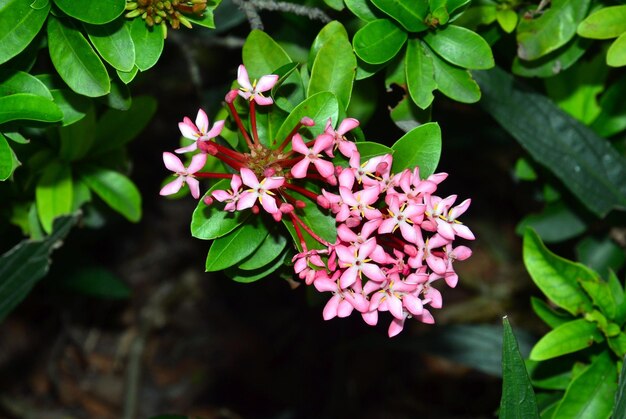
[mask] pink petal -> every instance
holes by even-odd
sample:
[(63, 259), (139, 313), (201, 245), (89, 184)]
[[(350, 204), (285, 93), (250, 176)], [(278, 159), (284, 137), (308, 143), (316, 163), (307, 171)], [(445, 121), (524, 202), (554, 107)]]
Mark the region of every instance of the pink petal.
[(270, 97), (265, 97), (260, 94), (256, 94), (255, 96), (254, 94), (254, 101), (259, 105), (265, 106), (273, 104), (273, 99)]
[(244, 184), (252, 188), (258, 187), (259, 183), (259, 182), (256, 176), (253, 171), (245, 167), (240, 169), (241, 177)]
[(240, 188), (242, 184), (242, 180), (240, 176), (238, 175), (233, 175), (231, 181), (231, 189), (234, 191), (238, 191)]
[(359, 121), (353, 118), (345, 118), (340, 124), (337, 130), (336, 131), (339, 135), (343, 135), (347, 132), (359, 126)]
[(340, 285), (342, 289), (345, 289), (349, 287), (356, 282), (358, 271), (358, 269), (353, 266), (345, 270), (341, 276), (340, 281)]
[(264, 183), (263, 181), (264, 189), (267, 190), (276, 189), (280, 187), (284, 184), (284, 177), (270, 177), (265, 179)]
[(468, 258), (472, 255), (472, 250), (465, 246), (457, 246), (452, 252), (452, 256), (453, 254), (454, 259), (462, 261), (462, 260), (466, 260)]
[(180, 122), (178, 124), (179, 129), (181, 133), (184, 137), (189, 139), (196, 140), (198, 137), (197, 132), (198, 134), (197, 128), (190, 123)]
[(403, 295), (403, 305), (412, 315), (417, 316), (421, 315), (423, 312), (423, 305), (421, 300), (415, 296), (411, 294)]
[(454, 220), (461, 215), (466, 212), (471, 202), (471, 199), (467, 199), (462, 202), (462, 203), (451, 209), (448, 215), (448, 219)]
[(303, 159), (294, 165), (291, 170), (291, 174), (292, 174), (294, 178), (305, 178), (307, 174), (308, 168), (310, 163), (310, 159), (304, 158)]
[(179, 154), (188, 152), (195, 151), (197, 148), (197, 141), (193, 140), (195, 141), (191, 144), (185, 147), (179, 148), (175, 150), (175, 153)]
[(323, 316), (324, 320), (329, 320), (337, 316), (338, 312), (338, 306), (341, 300), (342, 300), (340, 296), (338, 295), (334, 295), (326, 304), (323, 310)]
[(195, 124), (198, 129), (199, 132), (203, 134), (207, 133), (207, 132), (209, 125), (209, 121), (207, 116), (203, 109), (199, 109), (195, 120)]
[(160, 195), (164, 196), (169, 195), (175, 194), (176, 193), (180, 190), (182, 186), (184, 181), (184, 177), (177, 177), (176, 179), (169, 183), (164, 186), (160, 191)]
[(364, 274), (370, 279), (376, 281), (382, 281), (386, 279), (386, 276), (378, 265), (371, 263), (363, 263), (361, 269)]
[(204, 137), (204, 139), (210, 139), (220, 135), (225, 123), (225, 121), (224, 120), (220, 120), (215, 122), (212, 128), (208, 131)]
[(435, 320), (431, 313), (426, 309), (424, 309), (422, 315), (420, 316), (414, 317), (418, 320), (426, 324), (434, 324)]
[(337, 313), (337, 317), (342, 318), (348, 317), (352, 312), (354, 308), (352, 304), (351, 303), (344, 299), (338, 304)]
[(237, 210), (241, 210), (245, 209), (250, 208), (256, 203), (257, 198), (255, 194), (246, 191), (241, 194), (238, 201), (237, 202)]
[(365, 322), (366, 323), (371, 326), (375, 326), (377, 324), (378, 318), (378, 311), (376, 310), (371, 310), (373, 311), (364, 312), (362, 313), (362, 317)]
[(389, 327), (388, 331), (388, 335), (390, 338), (395, 336), (397, 335), (403, 330), (405, 319), (400, 319), (394, 318)]
[(262, 206), (265, 210), (267, 212), (271, 214), (275, 214), (273, 213), (279, 212), (275, 198), (269, 195), (265, 194), (261, 197), (259, 197), (259, 200)]
[(186, 177), (185, 180), (190, 189), (191, 195), (196, 199), (198, 199), (200, 195), (199, 185), (199, 181), (196, 179), (192, 177)]
[(394, 295), (388, 295), (387, 302), (389, 310), (390, 313), (397, 319), (403, 319), (403, 314), (402, 303), (400, 299)]
[(334, 281), (327, 277), (322, 277), (320, 278), (315, 280), (313, 284), (318, 291), (321, 292), (332, 292), (337, 291), (338, 287), (335, 281)]
[(317, 158), (313, 160), (313, 162), (314, 166), (322, 177), (326, 178), (333, 175), (334, 173), (334, 164), (329, 161), (324, 160)]
[(292, 149), (297, 152), (305, 155), (309, 154), (309, 149), (305, 144), (300, 134), (295, 134), (292, 139), (291, 144), (292, 142)]
[(237, 80), (240, 86), (245, 89), (250, 91), (253, 90), (252, 86), (249, 79), (248, 73), (246, 69), (242, 64), (238, 68), (238, 73)]
[(185, 173), (186, 171), (184, 166), (180, 159), (175, 155), (169, 152), (163, 152), (163, 160), (166, 168), (175, 173)]
[(440, 292), (436, 288), (430, 287), (429, 287), (427, 291), (424, 293), (424, 297), (431, 300), (430, 302), (430, 306), (438, 309), (442, 307), (442, 296)]
[(468, 240), (474, 240), (475, 238), (474, 234), (471, 231), (467, 226), (460, 224), (453, 224), (452, 227), (457, 236), (461, 237)]
[(276, 75), (263, 75), (258, 81), (256, 85), (256, 91), (259, 92), (264, 92), (269, 90), (272, 89), (277, 82), (280, 76)]
[(197, 172), (202, 169), (205, 165), (206, 164), (207, 156), (205, 153), (200, 153), (193, 156), (191, 162), (186, 170), (188, 174), (193, 174)]
[(222, 190), (215, 190), (211, 192), (211, 195), (220, 202), (224, 202), (224, 201), (232, 198), (232, 195), (226, 191)]

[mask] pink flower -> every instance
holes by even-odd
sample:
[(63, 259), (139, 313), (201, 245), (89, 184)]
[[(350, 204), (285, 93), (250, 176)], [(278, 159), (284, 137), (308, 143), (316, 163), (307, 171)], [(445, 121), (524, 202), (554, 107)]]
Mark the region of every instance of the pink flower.
[(312, 163), (323, 178), (327, 178), (333, 175), (335, 169), (332, 162), (322, 159), (320, 153), (331, 144), (332, 139), (327, 136), (318, 136), (314, 143), (312, 148), (307, 147), (299, 134), (295, 134), (292, 139), (292, 147), (293, 151), (304, 155), (303, 159), (297, 163), (292, 167), (291, 172), (294, 178), (302, 178), (306, 177), (309, 165)]
[(364, 243), (357, 247), (353, 246), (347, 247), (342, 245), (336, 246), (336, 252), (339, 259), (340, 267), (347, 268), (340, 277), (340, 286), (345, 289), (355, 283), (357, 279), (363, 274), (368, 278), (377, 281), (383, 281), (386, 277), (380, 267), (377, 263), (370, 263), (371, 259), (367, 258), (373, 253), (376, 248), (376, 242), (375, 238), (371, 238)]
[(265, 92), (272, 89), (279, 79), (279, 75), (264, 75), (257, 81), (251, 83), (247, 71), (243, 65), (240, 65), (238, 69), (238, 75), (237, 80), (240, 86), (239, 95), (245, 99), (250, 101), (254, 101), (259, 105), (271, 105), (273, 102), (272, 98), (263, 96), (262, 92)]
[(185, 182), (189, 186), (192, 196), (196, 199), (198, 199), (200, 194), (199, 189), (199, 182), (193, 175), (204, 167), (207, 157), (205, 153), (197, 154), (193, 156), (188, 168), (185, 168), (180, 159), (175, 155), (168, 152), (163, 152), (163, 160), (166, 167), (173, 172), (174, 172), (177, 178), (163, 187), (160, 192), (162, 196), (174, 194), (178, 192)]
[(201, 109), (199, 109), (196, 117), (195, 124), (187, 117), (184, 117), (183, 121), (178, 124), (181, 134), (186, 138), (193, 140), (195, 141), (188, 146), (180, 148), (175, 150), (176, 153), (183, 153), (197, 150), (197, 141), (207, 141), (219, 135), (223, 129), (225, 121), (224, 120), (216, 121), (212, 128), (209, 131), (209, 121), (205, 112)]
[(243, 183), (253, 189), (246, 190), (239, 196), (239, 200), (237, 204), (237, 210), (251, 208), (255, 203), (258, 200), (266, 211), (271, 214), (279, 212), (278, 206), (271, 190), (281, 187), (284, 183), (284, 177), (266, 177), (260, 183), (252, 170), (243, 167), (240, 171)]
[(221, 202), (226, 202), (226, 205), (224, 206), (224, 210), (231, 212), (235, 211), (240, 196), (242, 181), (240, 175), (233, 175), (231, 179), (231, 191), (217, 190), (213, 191), (211, 194), (214, 198)]
[(359, 126), (359, 121), (353, 118), (347, 118), (342, 121), (336, 131), (332, 127), (332, 120), (329, 118), (326, 125), (324, 134), (321, 136), (326, 136), (331, 140), (331, 144), (325, 150), (330, 157), (334, 157), (334, 149), (339, 149), (340, 153), (349, 158), (351, 157), (353, 152), (357, 150), (355, 143), (346, 139), (345, 133)]

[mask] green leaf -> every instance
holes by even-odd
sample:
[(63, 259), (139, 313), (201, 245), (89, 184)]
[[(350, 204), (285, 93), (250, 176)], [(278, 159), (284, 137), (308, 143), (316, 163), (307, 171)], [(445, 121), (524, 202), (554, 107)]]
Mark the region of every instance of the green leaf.
[(428, 2), (424, 0), (370, 0), (380, 10), (393, 18), (403, 26), (408, 32), (419, 32), (428, 29), (428, 27), (424, 21), (428, 13), (429, 7)]
[(585, 205), (598, 216), (605, 216), (613, 207), (626, 208), (626, 161), (608, 141), (595, 135), (592, 131), (559, 109), (543, 95), (532, 92), (517, 83), (510, 75), (498, 68), (487, 72), (475, 72), (474, 75), (480, 83), (484, 96), (481, 104), (531, 155), (536, 161), (551, 170), (579, 199)]
[(590, 40), (578, 37), (575, 37), (563, 46), (535, 60), (529, 61), (523, 60), (518, 57), (514, 58), (512, 69), (514, 74), (526, 77), (540, 77), (544, 78), (551, 77), (569, 68), (579, 60), (587, 50), (591, 44)]
[(74, 123), (83, 118), (92, 107), (92, 103), (90, 98), (80, 95), (69, 89), (54, 89), (50, 90), (55, 102), (62, 113), (62, 126), (66, 126)]
[(592, 300), (594, 305), (599, 308), (603, 315), (610, 320), (615, 320), (617, 312), (617, 303), (610, 287), (608, 283), (597, 276), (593, 277), (584, 277), (578, 278), (578, 281)]
[(581, 37), (596, 39), (609, 39), (619, 37), (622, 33), (626, 32), (626, 5), (621, 5), (617, 6), (611, 6), (602, 8), (592, 13), (588, 16), (578, 25), (577, 32)]
[(253, 217), (252, 222), (248, 222), (238, 227), (230, 233), (214, 240), (208, 253), (206, 261), (206, 272), (220, 271), (234, 265), (243, 260), (257, 249), (265, 239), (268, 233), (267, 227), (259, 217)]
[(56, 220), (52, 234), (39, 241), (24, 240), (5, 253), (0, 258), (0, 321), (4, 320), (9, 313), (27, 296), (39, 279), (45, 276), (48, 271), (51, 262), (49, 258), (52, 251), (62, 245), (63, 240), (77, 220), (77, 216), (68, 216)]
[[(291, 63), (275, 71), (274, 74), (279, 75), (279, 79), (276, 85), (272, 89), (271, 94), (278, 108), (286, 112), (290, 112), (300, 103), (305, 99), (305, 90), (302, 78), (297, 68), (299, 64)], [(275, 119), (276, 115), (272, 115), (276, 112), (268, 112), (268, 118)], [(260, 112), (259, 107), (256, 112)]]
[(390, 116), (395, 125), (403, 131), (407, 132), (423, 124), (431, 121), (431, 112), (432, 108), (430, 107), (424, 110), (417, 107), (409, 97), (404, 97), (395, 107), (391, 109)]
[[(216, 7), (220, 4), (221, 0), (215, 0), (207, 2), (207, 8), (203, 12), (201, 18), (196, 15), (189, 15), (185, 16), (190, 22), (196, 25), (206, 28), (211, 29), (215, 29), (214, 15), (214, 11)], [(219, 27), (222, 28), (222, 26)]]
[(120, 19), (105, 25), (85, 25), (88, 36), (94, 46), (103, 59), (116, 69), (127, 73), (133, 69), (135, 62), (135, 47), (127, 25), (124, 24), (124, 20)]
[(251, 80), (258, 79), (262, 76), (272, 74), (272, 72), (283, 66), (292, 62), (289, 56), (280, 45), (264, 32), (256, 29), (249, 34), (243, 47), (242, 54), (243, 62)]
[(339, 109), (337, 100), (333, 93), (329, 92), (320, 92), (311, 96), (299, 104), (289, 115), (277, 132), (275, 139), (277, 139), (279, 144), (283, 141), (304, 116), (311, 118), (315, 121), (315, 125), (308, 129), (314, 137), (322, 133), (329, 118), (332, 120), (333, 124), (337, 124)]
[(406, 32), (387, 19), (379, 19), (370, 22), (359, 30), (354, 36), (353, 41), (354, 50), (357, 56), (365, 62), (369, 64), (382, 64), (387, 62), (393, 58), (400, 50), (406, 41), (408, 36)]
[(35, 193), (38, 215), (44, 230), (48, 233), (52, 232), (53, 220), (57, 217), (69, 214), (72, 209), (73, 195), (72, 176), (70, 167), (57, 162), (52, 162), (46, 166), (38, 183), (37, 182)]
[(60, 147), (59, 156), (66, 161), (74, 161), (83, 158), (89, 151), (94, 141), (96, 132), (95, 112), (93, 108), (86, 113), (85, 117), (75, 123), (59, 128)]
[(588, 368), (572, 381), (568, 387), (564, 396), (554, 413), (553, 418), (601, 419), (609, 418), (613, 409), (613, 403), (617, 387), (617, 372), (616, 367), (609, 354), (605, 351), (596, 357)]
[(497, 8), (495, 4), (487, 4), (485, 5), (479, 5), (470, 7), (461, 14), (455, 22), (458, 26), (462, 26), (475, 31), (477, 27), (483, 25), (488, 25), (497, 20)]
[(335, 10), (341, 11), (344, 7), (343, 0), (324, 0), (324, 3), (329, 7)]
[(539, 340), (530, 353), (530, 360), (541, 361), (557, 357), (566, 354), (573, 353), (591, 346), (595, 340), (599, 338), (599, 331), (595, 323), (592, 323), (584, 319), (576, 319), (563, 324), (550, 331)]
[(435, 82), (439, 91), (451, 99), (464, 103), (474, 103), (480, 100), (481, 96), (481, 92), (477, 83), (473, 80), (471, 75), (468, 70), (451, 65), (439, 58), (438, 56), (431, 52), (430, 55), (433, 61), (434, 67)]
[(549, 299), (573, 315), (591, 311), (591, 302), (577, 282), (581, 278), (594, 279), (595, 273), (581, 264), (570, 261), (560, 257), (551, 252), (544, 246), (539, 237), (533, 230), (527, 229), (524, 235), (523, 256), (525, 266), (534, 282)]
[(609, 337), (607, 340), (609, 347), (617, 356), (622, 357), (626, 355), (626, 334), (622, 332), (617, 335), (618, 336)]
[[(218, 203), (208, 206), (200, 199), (197, 206), (192, 215), (191, 228), (192, 236), (203, 240), (212, 240), (223, 236), (229, 233), (244, 222), (250, 215), (250, 211), (241, 211), (231, 212), (225, 211)], [(211, 196), (211, 192), (215, 190), (228, 190), (230, 187), (230, 180), (224, 179), (218, 182), (209, 189), (204, 196)]]
[(157, 104), (156, 100), (152, 97), (148, 96), (138, 96), (133, 99), (131, 106), (128, 111), (122, 111), (111, 109), (105, 112), (99, 120), (96, 126), (95, 133), (96, 137), (91, 154), (98, 155), (114, 150), (123, 146), (140, 134), (151, 120), (156, 110)]
[(487, 43), (481, 36), (465, 28), (453, 25), (447, 25), (446, 27), (435, 32), (428, 32), (423, 39), (437, 54), (450, 63), (463, 68), (472, 69), (488, 69), (494, 67), (494, 61), (490, 46)]
[(276, 259), (286, 247), (287, 243), (286, 237), (278, 232), (276, 228), (271, 228), (269, 233), (258, 248), (238, 266), (239, 269), (247, 271), (251, 271), (261, 269), (265, 267)]
[(355, 15), (360, 19), (367, 22), (374, 20), (378, 18), (377, 14), (377, 10), (372, 6), (368, 0), (344, 0), (346, 7)]
[(351, 96), (353, 83), (355, 76), (357, 63), (350, 43), (347, 37), (337, 35), (323, 45), (317, 54), (311, 72), (307, 93), (309, 97), (319, 92), (328, 91), (334, 93), (340, 104), (345, 110), (349, 104)]
[(622, 76), (607, 89), (600, 99), (600, 103), (601, 112), (597, 119), (591, 124), (591, 128), (599, 135), (605, 137), (609, 137), (618, 133), (626, 129), (626, 101), (623, 100), (626, 94), (626, 77)]
[(131, 290), (127, 284), (121, 279), (110, 271), (101, 267), (87, 267), (79, 270), (69, 275), (62, 277), (57, 283), (64, 288), (81, 294), (106, 299), (128, 299), (131, 295)]
[(417, 39), (410, 39), (408, 42), (405, 63), (405, 71), (408, 91), (412, 100), (416, 104), (422, 109), (428, 108), (434, 99), (433, 91), (438, 88), (434, 78), (434, 65), (431, 57), (423, 46), (421, 41)]
[(577, 26), (585, 17), (590, 4), (591, 0), (553, 0), (549, 9), (542, 13), (540, 17), (533, 19), (523, 19), (519, 22), (517, 30), (518, 56), (525, 60), (534, 60), (551, 52), (566, 44), (576, 33)]
[(527, 181), (532, 181), (537, 180), (538, 176), (534, 168), (526, 158), (521, 157), (517, 159), (514, 170), (515, 176), (518, 180)]
[[(356, 142), (357, 149), (359, 153), (362, 164), (366, 162), (371, 158), (387, 154), (394, 155), (394, 150), (382, 144), (374, 142), (369, 142), (365, 141), (363, 142)], [(348, 159), (346, 159), (346, 168), (348, 165)]]
[(549, 243), (560, 242), (577, 236), (581, 234), (586, 230), (587, 226), (583, 219), (570, 208), (561, 201), (546, 204), (541, 213), (531, 214), (524, 217), (516, 227), (516, 233), (522, 235), (528, 226), (536, 231), (544, 242)]
[(125, 25), (129, 25), (131, 38), (135, 48), (135, 65), (140, 71), (145, 71), (154, 66), (161, 56), (164, 46), (164, 39), (161, 31), (156, 28), (148, 28), (142, 19), (134, 19)]
[(609, 276), (609, 270), (619, 271), (626, 261), (626, 257), (622, 249), (608, 237), (599, 239), (589, 236), (580, 241), (576, 247), (577, 256), (579, 261), (600, 274), (603, 278)]
[(0, 64), (4, 63), (24, 50), (31, 42), (39, 32), (43, 25), (50, 10), (50, 3), (42, 8), (37, 9), (30, 7), (30, 2), (26, 0), (6, 0), (0, 3)]
[(344, 26), (339, 21), (332, 21), (323, 27), (315, 38), (312, 44), (308, 55), (307, 64), (308, 71), (311, 71), (315, 60), (320, 49), (329, 42), (338, 37), (348, 40), (348, 35)]
[(531, 297), (531, 305), (534, 311), (539, 317), (545, 323), (553, 329), (569, 321), (573, 320), (572, 316), (566, 313), (557, 312), (551, 308), (548, 304), (541, 300), (535, 297)]
[(51, 17), (48, 21), (47, 28), (49, 49), (51, 60), (60, 76), (71, 89), (80, 94), (91, 97), (103, 96), (110, 91), (110, 80), (105, 67), (81, 32), (74, 28), (70, 23)]
[(619, 374), (618, 387), (615, 396), (615, 400), (613, 412), (613, 419), (626, 419), (626, 360), (624, 357), (622, 360), (622, 365), (620, 375)]
[(392, 169), (392, 173), (399, 173), (406, 169), (411, 170), (418, 166), (420, 170), (420, 177), (425, 178), (433, 174), (438, 164), (441, 152), (441, 130), (439, 126), (436, 122), (431, 122), (415, 128), (410, 131), (394, 143), (392, 147), (394, 154)]
[(514, 10), (510, 9), (501, 9), (496, 12), (496, 18), (501, 28), (507, 33), (512, 33), (515, 29), (517, 25), (518, 21), (518, 15)]
[(53, 97), (47, 87), (37, 78), (25, 72), (12, 70), (10, 71), (2, 71), (0, 74), (0, 97), (20, 93), (30, 93), (44, 98), (49, 100), (53, 100)]
[(138, 73), (139, 71), (138, 67), (136, 65), (128, 72), (123, 72), (119, 70), (115, 70), (119, 78), (123, 83), (128, 84), (133, 80)]
[(106, 168), (95, 166), (84, 166), (80, 172), (80, 179), (110, 207), (132, 222), (138, 222), (141, 218), (141, 195), (139, 191), (132, 181), (121, 173)]
[(40, 96), (29, 93), (20, 93), (12, 95), (0, 97), (0, 124), (16, 120), (23, 120), (45, 122), (57, 122), (62, 120), (63, 114), (57, 105), (53, 102)]
[(124, 11), (126, 3), (125, 0), (107, 0), (89, 1), (85, 2), (72, 0), (54, 0), (54, 2), (64, 13), (81, 21), (93, 24), (104, 24), (109, 22), (121, 15)]
[(0, 133), (0, 181), (4, 181), (10, 177), (11, 177), (15, 169), (21, 165), (14, 152), (10, 146), (6, 138)]
[(617, 67), (626, 66), (626, 31), (612, 43), (609, 48), (607, 52), (606, 62), (608, 66)]
[(514, 334), (509, 323), (508, 319), (504, 316), (503, 323), (502, 370), (503, 374), (502, 395), (500, 405), (499, 418), (503, 419), (516, 418), (539, 418), (539, 414), (534, 391)]
[(282, 266), (286, 258), (287, 252), (283, 252), (270, 263), (260, 268), (253, 270), (247, 270), (239, 269), (236, 267), (232, 267), (225, 270), (225, 274), (233, 280), (242, 283), (251, 283), (266, 277), (277, 270)]
[(128, 86), (116, 78), (111, 79), (111, 91), (105, 96), (97, 99), (107, 106), (114, 109), (122, 111), (127, 111), (132, 104), (132, 98)]

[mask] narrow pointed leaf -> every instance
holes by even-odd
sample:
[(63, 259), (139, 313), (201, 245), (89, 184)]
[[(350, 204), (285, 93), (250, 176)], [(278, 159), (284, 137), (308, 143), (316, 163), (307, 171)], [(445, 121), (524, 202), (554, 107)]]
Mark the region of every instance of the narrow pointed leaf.
[(285, 235), (278, 232), (276, 228), (273, 228), (266, 237), (259, 247), (248, 257), (239, 264), (238, 268), (247, 271), (252, 271), (262, 269), (276, 260), (276, 259), (283, 251), (287, 245), (287, 241)]
[(282, 252), (281, 254), (269, 263), (255, 270), (245, 270), (234, 266), (225, 270), (225, 274), (233, 280), (242, 283), (251, 283), (266, 277), (270, 275), (281, 267), (284, 263), (288, 252)]
[(563, 324), (550, 331), (539, 340), (530, 353), (530, 360), (542, 361), (581, 350), (591, 346), (601, 335), (595, 323), (592, 323), (584, 319), (577, 319)]

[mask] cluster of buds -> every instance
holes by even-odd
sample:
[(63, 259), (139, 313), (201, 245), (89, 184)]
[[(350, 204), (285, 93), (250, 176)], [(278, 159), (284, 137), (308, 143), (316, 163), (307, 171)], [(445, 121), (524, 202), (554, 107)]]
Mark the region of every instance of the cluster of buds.
[[(238, 152), (215, 141), (224, 127), (225, 121), (216, 121), (211, 128), (205, 112), (199, 109), (195, 123), (186, 117), (179, 125), (182, 135), (194, 142), (188, 146), (177, 149), (175, 153), (196, 152), (187, 169), (175, 154), (166, 152), (163, 156), (166, 167), (176, 174), (177, 178), (163, 187), (161, 195), (175, 194), (186, 183), (195, 199), (200, 197), (198, 178), (230, 178), (230, 190), (214, 190), (203, 199), (207, 206), (219, 201), (225, 211), (267, 212), (274, 220), (290, 222), (299, 240), (297, 253), (293, 258), (295, 273), (308, 285), (313, 285), (318, 291), (332, 294), (323, 311), (323, 319), (348, 316), (356, 310), (368, 325), (378, 324), (378, 312), (388, 311), (393, 316), (388, 333), (393, 337), (402, 330), (406, 319), (411, 317), (425, 323), (434, 323), (434, 318), (427, 308), (442, 308), (442, 295), (432, 284), (439, 280), (454, 288), (459, 280), (452, 263), (471, 257), (471, 250), (464, 245), (454, 246), (456, 237), (474, 240), (472, 232), (457, 219), (470, 205), (469, 199), (455, 206), (456, 194), (443, 199), (434, 194), (439, 184), (448, 176), (444, 172), (421, 179), (418, 167), (392, 174), (393, 157), (388, 154), (362, 161), (356, 145), (345, 135), (360, 124), (356, 119), (346, 118), (334, 130), (332, 121), (328, 121), (323, 132), (307, 142), (298, 132), (303, 126), (315, 126), (312, 118), (302, 118), (281, 143), (272, 148), (263, 145), (258, 136), (255, 107), (272, 105), (273, 99), (264, 95), (279, 81), (276, 75), (264, 76), (252, 83), (243, 64), (238, 71), (239, 90), (231, 90), (224, 99), (247, 145), (247, 152)], [(298, 214), (307, 204), (293, 196), (293, 191), (303, 195), (334, 216), (337, 233), (335, 242), (324, 241)], [(201, 172), (208, 155), (215, 156), (234, 170), (234, 174)], [(250, 107), (250, 134), (233, 106), (237, 97), (243, 98)], [(319, 243), (316, 249), (307, 248), (305, 234)], [(321, 193), (307, 188), (310, 183), (322, 184)], [(344, 160), (344, 165), (334, 164), (334, 160)], [(337, 152), (346, 159), (335, 159)]]
[(124, 17), (133, 18), (140, 16), (144, 19), (147, 25), (151, 27), (155, 25), (162, 25), (165, 35), (166, 33), (166, 27), (163, 22), (168, 22), (173, 29), (179, 29), (181, 24), (191, 29), (192, 25), (189, 21), (183, 14), (196, 15), (194, 16), (201, 17), (207, 6), (207, 0), (135, 0), (126, 2), (126, 9), (128, 12)]

